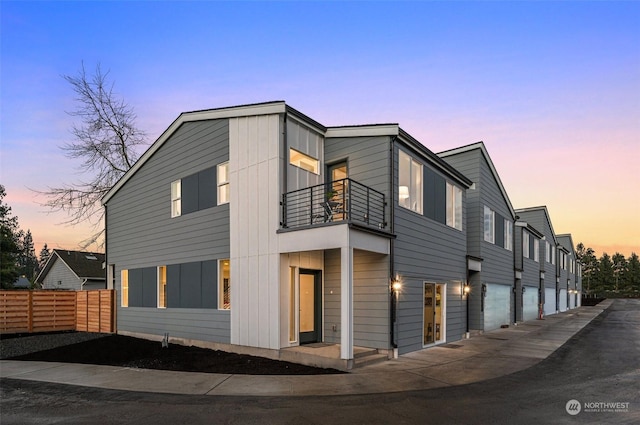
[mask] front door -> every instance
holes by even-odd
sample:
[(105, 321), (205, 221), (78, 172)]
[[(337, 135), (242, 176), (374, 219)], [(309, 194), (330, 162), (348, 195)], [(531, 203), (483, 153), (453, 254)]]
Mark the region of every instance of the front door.
[(321, 330), (322, 321), (321, 308), (322, 304), (321, 279), (321, 271), (317, 270), (312, 270), (300, 269), (299, 278), (299, 338), (300, 344), (304, 344), (320, 342), (322, 337)]
[(445, 340), (445, 325), (444, 321), (445, 313), (445, 284), (428, 283), (424, 282), (424, 317), (423, 340), (423, 345), (428, 345), (437, 343)]
[(333, 208), (332, 221), (344, 220), (346, 217), (346, 211), (348, 211), (348, 180), (346, 180), (348, 177), (347, 165), (346, 161), (328, 166), (328, 175), (330, 180), (328, 190), (329, 196), (327, 200)]

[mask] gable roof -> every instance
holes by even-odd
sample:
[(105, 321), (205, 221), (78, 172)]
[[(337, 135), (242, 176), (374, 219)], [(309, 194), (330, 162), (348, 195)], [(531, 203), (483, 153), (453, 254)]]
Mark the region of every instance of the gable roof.
[(438, 153), (438, 157), (445, 158), (451, 156), (476, 150), (480, 151), (488, 165), (502, 195), (513, 217), (517, 216), (504, 186), (483, 142), (484, 141), (479, 142), (475, 143), (452, 149)]
[(562, 235), (557, 235), (558, 243), (563, 247), (570, 253), (575, 253), (575, 250), (571, 234), (560, 234)]
[(103, 264), (106, 259), (105, 254), (79, 251), (74, 251), (58, 249), (53, 250), (45, 266), (36, 279), (37, 282), (41, 283), (53, 266), (57, 260), (62, 261), (74, 274), (78, 279), (105, 280), (105, 272), (103, 268)]
[[(557, 240), (557, 236), (555, 232), (546, 206), (538, 206), (536, 207), (520, 208), (515, 210), (516, 214), (521, 215), (526, 215), (540, 213), (544, 214), (544, 217), (548, 225), (551, 230), (553, 239), (556, 246), (558, 242)], [(520, 217), (524, 219), (526, 217)]]

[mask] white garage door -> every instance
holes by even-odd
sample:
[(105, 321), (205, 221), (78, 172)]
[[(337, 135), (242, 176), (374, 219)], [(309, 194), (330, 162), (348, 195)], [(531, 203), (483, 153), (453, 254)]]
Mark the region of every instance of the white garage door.
[(530, 286), (523, 286), (524, 291), (522, 295), (523, 307), (523, 321), (533, 320), (538, 317), (538, 288)]
[(556, 314), (556, 295), (555, 288), (545, 288), (545, 295), (544, 314), (547, 315)]
[(486, 331), (499, 328), (503, 325), (510, 323), (510, 312), (511, 286), (496, 284), (487, 284), (487, 290), (485, 299), (484, 318), (484, 330)]
[(566, 289), (560, 289), (559, 298), (559, 311), (563, 312), (567, 310), (567, 293)]

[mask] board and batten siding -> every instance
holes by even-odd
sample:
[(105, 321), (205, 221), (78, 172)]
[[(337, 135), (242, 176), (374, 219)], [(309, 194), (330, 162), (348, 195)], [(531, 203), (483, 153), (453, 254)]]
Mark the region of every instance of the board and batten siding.
[[(400, 354), (423, 349), (424, 282), (446, 284), (446, 341), (460, 340), (466, 330), (466, 308), (461, 295), (462, 286), (466, 279), (466, 272), (465, 193), (463, 189), (463, 230), (461, 231), (399, 206), (398, 201), (394, 196), (390, 203), (394, 209), (394, 232), (397, 236), (394, 242), (394, 273), (398, 274), (402, 282), (402, 288), (398, 299), (397, 322), (397, 343)], [(398, 147), (394, 151), (394, 182), (398, 182)], [(415, 158), (426, 164), (426, 160)]]
[[(106, 205), (107, 223), (107, 256), (109, 264), (115, 264), (116, 288), (120, 297), (121, 272), (125, 270), (229, 258), (230, 250), (229, 204), (217, 206), (171, 218), (171, 182), (181, 179), (229, 160), (229, 130), (228, 119), (189, 122), (182, 124), (130, 179), (112, 197)], [(191, 309), (118, 307), (118, 329), (123, 331), (159, 335), (169, 332), (172, 336), (206, 341), (230, 343), (229, 311), (213, 309)]]

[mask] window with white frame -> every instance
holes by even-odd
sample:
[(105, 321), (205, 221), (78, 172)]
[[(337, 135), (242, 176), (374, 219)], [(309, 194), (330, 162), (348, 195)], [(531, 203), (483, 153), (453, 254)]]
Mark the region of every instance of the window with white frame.
[(229, 162), (225, 162), (217, 166), (217, 204), (219, 205), (228, 203), (230, 199), (229, 172)]
[(121, 273), (121, 306), (124, 307), (128, 307), (129, 292), (128, 277), (128, 270), (122, 270)]
[(507, 219), (504, 219), (504, 248), (510, 251), (514, 250), (513, 249), (513, 222)]
[(290, 147), (289, 154), (289, 163), (292, 165), (310, 172), (315, 174), (319, 174), (319, 161), (316, 159), (308, 155), (294, 149)]
[(423, 213), (423, 171), (422, 164), (401, 150), (399, 152), (399, 180), (398, 201), (400, 206), (419, 213)]
[(539, 262), (539, 239), (535, 238), (534, 239), (534, 261)]
[(177, 217), (181, 215), (181, 180), (176, 180), (171, 183), (171, 217)]
[(157, 271), (158, 275), (157, 277), (158, 287), (157, 294), (158, 292), (158, 308), (166, 308), (167, 306), (166, 288), (167, 280), (167, 270), (166, 266), (159, 266)]
[(486, 242), (495, 243), (495, 212), (487, 206), (484, 206), (484, 239)]
[(551, 248), (551, 263), (554, 265), (556, 265), (556, 248), (557, 247), (553, 246)]
[(550, 243), (547, 241), (545, 241), (545, 261), (548, 263), (552, 262), (551, 261), (551, 254)]
[(449, 226), (462, 231), (462, 190), (458, 187), (448, 182), (446, 184), (446, 224)]
[(219, 279), (219, 286), (218, 307), (219, 309), (228, 310), (230, 309), (230, 259), (223, 259), (218, 261)]
[(530, 248), (529, 250), (530, 244), (529, 246), (530, 240), (530, 236), (528, 232), (523, 230), (523, 235), (522, 239), (523, 247), (522, 245), (523, 253), (523, 257), (528, 258), (530, 258)]

